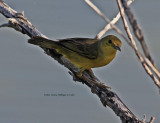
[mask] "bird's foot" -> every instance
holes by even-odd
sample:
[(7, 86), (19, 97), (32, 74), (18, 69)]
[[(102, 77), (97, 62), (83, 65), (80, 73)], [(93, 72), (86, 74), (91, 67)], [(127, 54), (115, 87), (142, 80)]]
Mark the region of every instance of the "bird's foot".
[(99, 87), (103, 87), (109, 89), (111, 89), (111, 87), (107, 86), (102, 82), (100, 82), (95, 84)]
[[(102, 87), (107, 89), (111, 89), (111, 87), (107, 86), (103, 83), (101, 82), (97, 82), (83, 76), (82, 74), (82, 70), (77, 73), (76, 74), (77, 77), (82, 78), (83, 78), (89, 82), (94, 84), (93, 88), (98, 87)], [(90, 68), (90, 70), (91, 70), (91, 69)]]
[(111, 89), (111, 87), (105, 85), (104, 83), (100, 82), (98, 83), (97, 83), (93, 86), (91, 87), (91, 91), (92, 93), (96, 93), (96, 88), (98, 87), (102, 88)]

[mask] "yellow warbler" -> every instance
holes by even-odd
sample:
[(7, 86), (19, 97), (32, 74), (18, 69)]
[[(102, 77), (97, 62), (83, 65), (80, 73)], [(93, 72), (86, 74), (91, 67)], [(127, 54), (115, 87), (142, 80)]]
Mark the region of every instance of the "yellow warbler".
[(46, 48), (54, 49), (60, 54), (61, 54), (80, 70), (77, 74), (77, 76), (81, 77), (82, 76), (82, 72), (87, 69), (89, 70), (92, 68), (94, 68), (104, 66), (110, 63), (114, 58), (116, 54), (117, 50), (121, 51), (120, 46), (121, 48), (121, 41), (117, 37), (112, 35), (108, 35), (100, 40), (96, 39), (82, 38), (74, 38), (64, 39), (57, 41), (50, 40), (42, 37), (37, 36), (32, 38), (28, 40), (29, 43), (40, 46)]

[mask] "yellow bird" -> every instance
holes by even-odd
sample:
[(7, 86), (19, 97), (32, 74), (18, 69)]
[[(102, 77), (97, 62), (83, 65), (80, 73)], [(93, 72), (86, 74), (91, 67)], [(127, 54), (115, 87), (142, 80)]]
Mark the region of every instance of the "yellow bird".
[(121, 41), (117, 37), (112, 35), (109, 35), (99, 40), (98, 39), (80, 38), (72, 38), (64, 39), (57, 41), (50, 40), (42, 37), (37, 36), (32, 38), (28, 40), (29, 43), (40, 46), (45, 48), (54, 49), (60, 54), (61, 54), (72, 63), (75, 67), (79, 68), (80, 71), (77, 74), (77, 76), (81, 77), (84, 70), (89, 70), (92, 68), (94, 68), (104, 66), (108, 64), (115, 58), (117, 50), (121, 51), (120, 46), (121, 48)]

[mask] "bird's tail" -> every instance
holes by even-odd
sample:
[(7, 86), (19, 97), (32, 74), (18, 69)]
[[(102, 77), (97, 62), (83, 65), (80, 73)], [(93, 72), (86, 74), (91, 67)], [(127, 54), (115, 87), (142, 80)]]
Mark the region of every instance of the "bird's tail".
[(58, 46), (56, 42), (45, 38), (38, 36), (34, 36), (36, 37), (32, 37), (32, 38), (28, 40), (28, 43), (40, 46), (45, 48), (56, 49), (57, 49)]

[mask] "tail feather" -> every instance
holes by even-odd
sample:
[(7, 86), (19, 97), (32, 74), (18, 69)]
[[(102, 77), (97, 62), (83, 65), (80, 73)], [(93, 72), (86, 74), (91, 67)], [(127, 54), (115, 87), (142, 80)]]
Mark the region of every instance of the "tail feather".
[(57, 47), (57, 46), (56, 42), (45, 38), (38, 36), (34, 36), (36, 37), (32, 37), (32, 38), (28, 40), (28, 43), (40, 46), (45, 48), (56, 49)]

